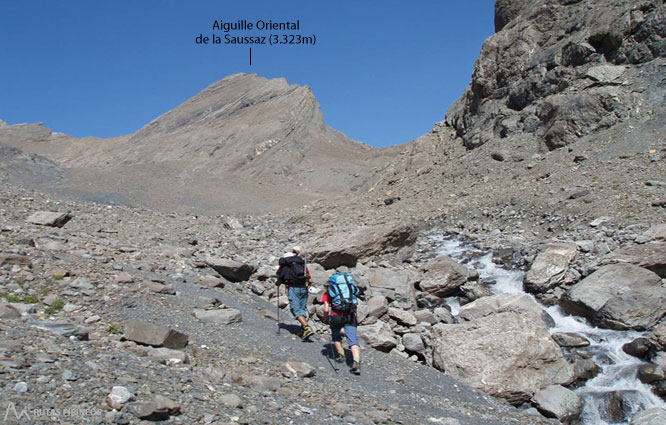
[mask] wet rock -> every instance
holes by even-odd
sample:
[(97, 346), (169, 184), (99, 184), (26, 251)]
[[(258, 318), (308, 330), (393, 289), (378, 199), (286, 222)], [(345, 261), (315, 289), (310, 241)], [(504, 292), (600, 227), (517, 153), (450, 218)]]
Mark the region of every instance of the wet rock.
[(579, 359), (574, 362), (573, 367), (574, 378), (579, 385), (590, 379), (596, 376), (600, 372), (599, 366), (590, 359)]
[(604, 266), (572, 287), (565, 295), (562, 306), (568, 313), (587, 317), (594, 323), (600, 326), (613, 329), (630, 329), (643, 330), (652, 328), (666, 312), (666, 288), (662, 287), (660, 277), (651, 271), (629, 264), (613, 264)]
[(459, 299), (461, 305), (467, 304), (481, 298), (490, 296), (494, 295), (491, 289), (487, 284), (479, 282), (468, 282), (459, 287), (460, 294)]
[(650, 354), (651, 347), (649, 339), (645, 338), (638, 338), (623, 345), (622, 350), (626, 353), (635, 357), (647, 360)]
[(74, 217), (68, 213), (63, 213), (44, 211), (39, 211), (30, 215), (26, 220), (29, 223), (40, 225), (55, 227), (62, 227), (69, 221)]
[(136, 342), (140, 344), (154, 346), (162, 346), (175, 349), (182, 348), (187, 345), (189, 338), (186, 334), (169, 328), (151, 323), (137, 320), (131, 320), (126, 323), (124, 339)]
[(559, 385), (551, 385), (541, 390), (537, 391), (532, 399), (532, 401), (537, 408), (544, 416), (557, 419), (562, 422), (568, 422), (578, 418), (582, 411), (583, 405), (583, 400), (578, 394)]
[(646, 410), (637, 413), (631, 418), (630, 425), (660, 425), (666, 423), (666, 410), (662, 408), (657, 407)]
[(567, 332), (559, 332), (552, 334), (552, 338), (562, 347), (572, 348), (581, 347), (585, 347), (590, 345), (590, 341), (586, 338), (575, 333)]
[(575, 256), (576, 252), (576, 244), (566, 243), (568, 244), (552, 244), (548, 246), (538, 255), (525, 276), (525, 287), (529, 292), (540, 293), (545, 291), (560, 284), (565, 276), (571, 262)]
[(196, 317), (201, 321), (207, 323), (214, 323), (228, 325), (228, 324), (237, 323), (242, 321), (242, 315), (240, 311), (233, 309), (219, 309), (211, 310), (195, 309), (193, 312)]
[(240, 282), (247, 281), (256, 269), (256, 266), (227, 259), (208, 258), (206, 261), (207, 265), (211, 267), (223, 277), (232, 282)]
[(638, 370), (637, 376), (640, 381), (647, 384), (666, 379), (666, 371), (663, 367), (653, 363), (648, 363), (640, 366)]

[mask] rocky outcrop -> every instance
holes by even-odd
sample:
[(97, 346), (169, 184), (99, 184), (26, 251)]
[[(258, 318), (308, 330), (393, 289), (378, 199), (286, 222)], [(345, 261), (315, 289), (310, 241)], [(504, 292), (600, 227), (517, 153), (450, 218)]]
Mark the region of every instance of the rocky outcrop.
[[(647, 0), (632, 2), (622, 0), (562, 1), (511, 1), (497, 0), (495, 10), (495, 34), (486, 40), (475, 66), (471, 83), (461, 98), (450, 107), (445, 122), (452, 127), (468, 148), (475, 148), (494, 140), (503, 139), (505, 143), (526, 144), (552, 150), (571, 144), (581, 137), (636, 117), (631, 108), (650, 102), (651, 94), (644, 91), (645, 85), (656, 84), (652, 89), (658, 91), (663, 99), (666, 88), (654, 78), (666, 56), (666, 26), (663, 19), (664, 7), (662, 3)], [(648, 112), (644, 111), (638, 114), (646, 117)], [(657, 108), (663, 113), (663, 105)]]
[(614, 329), (629, 329), (644, 330), (652, 328), (666, 313), (666, 288), (662, 287), (660, 277), (651, 271), (629, 264), (613, 264), (604, 266), (572, 287), (566, 294), (563, 303), (563, 308), (569, 313), (586, 317), (599, 326)]
[(519, 404), (530, 399), (536, 391), (552, 384), (562, 384), (570, 382), (573, 377), (572, 369), (563, 356), (561, 349), (551, 338), (540, 314), (535, 312), (539, 307), (532, 301), (535, 307), (519, 306), (530, 303), (529, 297), (517, 299), (507, 304), (501, 301), (497, 304), (506, 306), (491, 310), (487, 308), (493, 304), (491, 300), (483, 299), (461, 307), (461, 315), (467, 310), (480, 310), (475, 304), (483, 302), (485, 313), (470, 315), (471, 321), (453, 325), (437, 324), (432, 329), (433, 349), (433, 363), (435, 367), (469, 384), (493, 395), (507, 399), (511, 404)]

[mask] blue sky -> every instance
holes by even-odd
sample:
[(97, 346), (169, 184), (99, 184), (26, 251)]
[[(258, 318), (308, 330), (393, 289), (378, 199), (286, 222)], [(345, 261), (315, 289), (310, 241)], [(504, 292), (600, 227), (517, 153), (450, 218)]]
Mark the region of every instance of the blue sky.
[[(356, 1), (246, 0), (242, 1), (122, 0), (107, 1), (71, 0), (0, 0), (0, 118), (8, 123), (41, 122), (54, 130), (75, 136), (112, 137), (132, 133), (156, 117), (186, 101), (212, 83), (237, 72), (255, 73), (266, 78), (284, 77), (289, 82), (311, 87), (320, 104), (327, 124), (351, 138), (378, 147), (408, 142), (429, 131), (467, 86), (483, 41), (493, 33), (494, 0), (452, 1)], [(300, 31), (257, 31), (230, 34), (234, 36), (277, 34), (316, 36), (316, 45), (252, 46), (252, 65), (249, 64), (249, 46), (217, 45), (197, 45), (194, 38), (201, 33), (211, 35), (214, 20), (237, 21), (300, 21)]]

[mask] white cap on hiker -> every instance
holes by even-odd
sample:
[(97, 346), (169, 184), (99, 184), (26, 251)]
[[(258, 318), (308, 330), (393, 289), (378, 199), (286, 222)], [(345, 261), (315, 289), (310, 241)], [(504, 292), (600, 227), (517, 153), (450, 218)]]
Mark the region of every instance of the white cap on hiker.
[(301, 247), (299, 246), (296, 246), (292, 247), (292, 252), (296, 255), (300, 255), (302, 251)]

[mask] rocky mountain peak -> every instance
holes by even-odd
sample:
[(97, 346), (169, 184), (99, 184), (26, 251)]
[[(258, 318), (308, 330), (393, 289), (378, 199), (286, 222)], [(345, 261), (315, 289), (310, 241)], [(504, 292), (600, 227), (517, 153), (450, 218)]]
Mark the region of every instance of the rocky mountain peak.
[(284, 79), (266, 79), (256, 75), (234, 74), (214, 83), (184, 103), (158, 117), (132, 135), (107, 140), (93, 139), (77, 139), (53, 132), (42, 125), (30, 124), (3, 128), (0, 132), (0, 142), (47, 158), (69, 168), (66, 189), (93, 199), (122, 198), (129, 202), (161, 209), (186, 209), (199, 212), (232, 211), (254, 213), (289, 206), (299, 206), (315, 199), (343, 193), (364, 184), (370, 173), (366, 169), (372, 150), (369, 146), (353, 141), (325, 124), (318, 102), (309, 87), (289, 83)]

